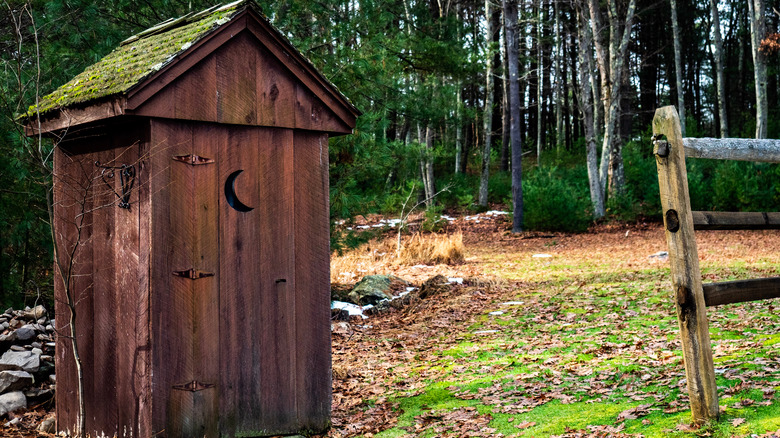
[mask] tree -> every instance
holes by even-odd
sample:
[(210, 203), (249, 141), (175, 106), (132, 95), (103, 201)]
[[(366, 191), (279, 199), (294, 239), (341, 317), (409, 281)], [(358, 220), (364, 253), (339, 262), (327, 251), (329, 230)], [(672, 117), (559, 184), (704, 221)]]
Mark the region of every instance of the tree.
[(755, 97), (756, 107), (756, 125), (755, 138), (760, 139), (767, 138), (768, 118), (767, 73), (766, 57), (760, 49), (762, 40), (766, 32), (765, 27), (765, 17), (764, 13), (765, 9), (763, 0), (748, 0), (751, 44), (751, 49), (754, 66)]
[(682, 53), (677, 13), (677, 0), (670, 0), (672, 29), (674, 48), (675, 72), (678, 107), (678, 112), (680, 120), (682, 134), (684, 137), (686, 133), (685, 120), (685, 108), (683, 87), (682, 76), (683, 78), (682, 57)]
[(713, 52), (715, 64), (717, 84), (717, 98), (719, 114), (720, 138), (728, 138), (729, 136), (727, 111), (726, 106), (726, 85), (723, 61), (723, 45), (720, 27), (720, 19), (718, 9), (718, 0), (710, 0), (710, 8), (712, 25), (713, 45)]
[(485, 54), (486, 66), (485, 73), (486, 79), (485, 98), (485, 102), (483, 118), (484, 128), (484, 141), (482, 159), (482, 167), (478, 201), (479, 205), (485, 207), (488, 202), (488, 191), (490, 159), (492, 143), (493, 117), (494, 80), (493, 55), (494, 50), (493, 45), (493, 36), (494, 32), (493, 27), (491, 0), (485, 0), (485, 20), (486, 24), (485, 43)]
[(623, 192), (625, 183), (623, 171), (622, 148), (618, 135), (619, 110), (621, 99), (621, 88), (628, 47), (636, 5), (636, 0), (629, 0), (623, 19), (619, 17), (617, 0), (607, 0), (607, 9), (609, 20), (608, 56), (602, 32), (604, 28), (602, 16), (597, 0), (588, 0), (588, 7), (590, 14), (590, 23), (596, 49), (597, 60), (601, 79), (601, 96), (604, 109), (604, 134), (599, 175), (602, 188), (606, 187), (608, 182), (609, 193), (613, 196)]
[(595, 218), (602, 218), (605, 214), (604, 190), (599, 177), (598, 166), (598, 154), (595, 128), (598, 123), (594, 123), (594, 109), (599, 105), (594, 105), (595, 95), (598, 88), (595, 83), (592, 49), (592, 34), (586, 16), (587, 10), (580, 4), (577, 23), (579, 37), (578, 41), (580, 89), (578, 95), (580, 103), (579, 107), (583, 117), (586, 147), (586, 164), (588, 173), (589, 187)]
[(513, 233), (520, 233), (523, 229), (523, 204), (522, 181), (522, 147), (520, 129), (520, 96), (518, 70), (518, 44), (515, 31), (517, 24), (517, 0), (502, 0), (502, 5), (504, 12), (504, 26), (507, 51), (507, 60), (509, 85), (510, 129), (512, 181), (513, 216)]

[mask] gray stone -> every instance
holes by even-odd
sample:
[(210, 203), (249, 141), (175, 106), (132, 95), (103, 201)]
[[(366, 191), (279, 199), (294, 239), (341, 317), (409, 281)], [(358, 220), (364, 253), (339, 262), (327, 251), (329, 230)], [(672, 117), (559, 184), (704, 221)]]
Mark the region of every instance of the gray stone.
[(39, 342), (32, 342), (31, 345), (34, 349), (35, 348), (41, 349), (43, 347), (41, 343)]
[(16, 341), (16, 334), (15, 332), (11, 332), (7, 334), (0, 335), (0, 342), (12, 342)]
[(53, 362), (53, 356), (49, 355), (41, 355), (40, 358), (41, 361), (46, 362)]
[(47, 322), (47, 318), (43, 317), (41, 318), (40, 318), (36, 321), (38, 325), (45, 326)]
[(20, 417), (16, 417), (9, 421), (4, 424), (5, 427), (10, 427), (19, 423), (20, 423), (21, 419)]
[(56, 384), (56, 374), (53, 374), (49, 375), (49, 381), (52, 383)]
[(28, 407), (27, 406), (26, 398), (22, 391), (16, 391), (0, 395), (0, 417), (14, 411)]
[(54, 328), (51, 324), (47, 324), (49, 325), (46, 325), (45, 330), (48, 332), (54, 332)]
[(27, 351), (23, 346), (17, 345), (12, 345), (10, 348), (11, 351), (15, 351), (19, 352), (23, 351)]
[(51, 416), (44, 419), (38, 427), (37, 430), (44, 433), (50, 433), (50, 434), (55, 432), (55, 417)]
[(24, 371), (0, 371), (0, 394), (8, 392), (20, 390), (32, 384), (34, 380), (32, 375)]
[(26, 351), (19, 352), (15, 351), (9, 351), (0, 356), (0, 370), (20, 370), (34, 373), (38, 371), (40, 367), (40, 354), (36, 354), (32, 352)]
[(32, 348), (31, 352), (38, 355), (39, 356), (43, 354), (43, 351), (39, 348)]
[(349, 294), (350, 301), (359, 305), (375, 304), (386, 299), (392, 299), (394, 291), (404, 290), (408, 283), (404, 280), (398, 277), (390, 275), (374, 275), (364, 277), (352, 290)]

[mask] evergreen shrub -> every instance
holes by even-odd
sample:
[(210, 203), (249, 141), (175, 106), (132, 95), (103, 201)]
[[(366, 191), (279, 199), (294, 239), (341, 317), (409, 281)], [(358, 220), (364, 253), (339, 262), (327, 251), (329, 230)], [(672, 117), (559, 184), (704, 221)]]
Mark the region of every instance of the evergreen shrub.
[(526, 229), (531, 230), (563, 231), (578, 232), (586, 231), (592, 220), (592, 214), (587, 185), (587, 177), (583, 178), (581, 169), (565, 169), (554, 167), (538, 168), (528, 174), (523, 181), (524, 224)]

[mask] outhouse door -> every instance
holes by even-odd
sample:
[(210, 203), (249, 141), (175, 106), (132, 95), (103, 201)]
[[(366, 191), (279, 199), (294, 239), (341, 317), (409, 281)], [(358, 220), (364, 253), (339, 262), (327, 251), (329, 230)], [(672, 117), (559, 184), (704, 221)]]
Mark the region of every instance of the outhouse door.
[[(156, 217), (167, 223), (165, 228), (152, 225), (153, 233), (169, 232), (164, 238), (169, 246), (170, 297), (153, 294), (158, 306), (156, 330), (159, 374), (155, 374), (155, 388), (169, 387), (165, 415), (166, 436), (231, 436), (242, 433), (273, 434), (296, 430), (298, 421), (295, 344), (295, 278), (293, 130), (281, 129), (154, 121), (153, 135), (165, 149), (169, 168), (169, 185), (162, 188), (170, 208), (154, 212)], [(153, 159), (162, 165), (160, 156)]]

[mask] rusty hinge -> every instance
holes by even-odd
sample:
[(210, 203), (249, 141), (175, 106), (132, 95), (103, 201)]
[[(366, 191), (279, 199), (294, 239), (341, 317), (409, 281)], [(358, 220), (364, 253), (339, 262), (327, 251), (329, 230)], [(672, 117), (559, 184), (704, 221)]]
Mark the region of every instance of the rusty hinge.
[(195, 392), (215, 387), (215, 384), (199, 382), (195, 380), (187, 383), (174, 385), (171, 387), (176, 390), (182, 390), (186, 391)]
[(211, 277), (215, 275), (215, 274), (211, 272), (207, 272), (191, 268), (183, 271), (174, 271), (173, 274), (174, 275), (185, 278), (193, 279), (193, 280), (207, 277)]
[(182, 155), (172, 156), (173, 160), (179, 161), (188, 164), (193, 165), (197, 165), (215, 163), (214, 159), (203, 157), (197, 155), (191, 154), (186, 155)]

